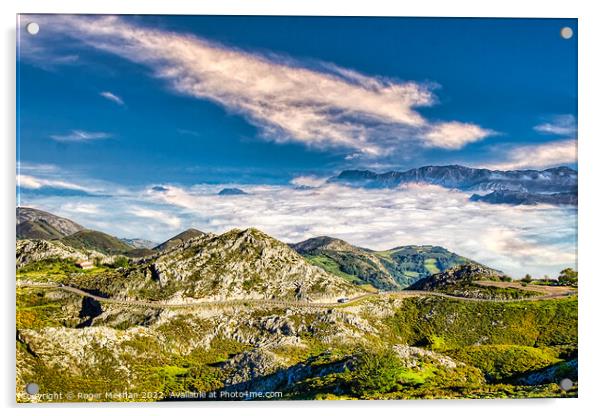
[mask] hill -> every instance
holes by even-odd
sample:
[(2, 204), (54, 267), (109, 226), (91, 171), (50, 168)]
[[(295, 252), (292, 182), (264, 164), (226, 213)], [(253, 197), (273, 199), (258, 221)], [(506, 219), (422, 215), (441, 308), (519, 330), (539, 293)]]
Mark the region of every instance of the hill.
[(200, 237), (206, 235), (204, 232), (198, 230), (191, 228), (177, 235), (154, 247), (154, 250), (161, 251), (167, 251), (193, 238)]
[(117, 238), (99, 231), (87, 230), (82, 230), (61, 239), (63, 243), (78, 249), (82, 249), (95, 250), (108, 255), (124, 254), (133, 249), (132, 247)]
[(258, 299), (322, 300), (328, 299), (332, 301), (342, 297), (363, 293), (365, 291), (311, 264), (285, 244), (255, 229), (240, 230), (235, 229), (220, 235), (206, 234), (193, 238), (168, 251), (160, 252), (153, 256), (140, 260), (129, 268), (123, 275), (108, 280), (99, 275), (99, 280), (73, 280), (74, 285), (111, 294), (117, 297), (132, 297), (144, 299), (184, 299), (189, 298), (213, 300), (224, 300), (249, 298)]
[(419, 290), (434, 291), (451, 295), (471, 298), (494, 299), (521, 299), (531, 297), (542, 293), (527, 288), (507, 287), (482, 284), (478, 282), (490, 282), (511, 281), (510, 277), (504, 276), (501, 272), (476, 264), (467, 264), (465, 265), (457, 266), (418, 281), (406, 289), (411, 290)]
[(45, 239), (49, 240), (58, 239), (75, 233), (84, 229), (84, 227), (68, 219), (60, 217), (38, 209), (23, 207), (17, 207), (16, 212), (16, 235), (18, 239)]
[(304, 256), (313, 264), (317, 265), (332, 273), (340, 275), (355, 283), (368, 283), (379, 289), (388, 290), (399, 290), (423, 278), (455, 266), (475, 262), (437, 246), (404, 246), (380, 252), (354, 246), (342, 240), (329, 237), (321, 236), (291, 245), (291, 247)]

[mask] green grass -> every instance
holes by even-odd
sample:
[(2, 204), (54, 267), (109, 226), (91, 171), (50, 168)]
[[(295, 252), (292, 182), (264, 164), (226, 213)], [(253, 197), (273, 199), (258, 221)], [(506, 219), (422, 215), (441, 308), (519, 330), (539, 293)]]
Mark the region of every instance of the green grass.
[(548, 348), (538, 348), (515, 345), (477, 345), (447, 352), (445, 353), (460, 361), (480, 369), (488, 379), (495, 381), (501, 381), (517, 375), (531, 371), (542, 369), (551, 365), (561, 362), (553, 350)]
[(421, 298), (407, 298), (392, 318), (385, 320), (396, 340), (413, 345), (423, 345), (429, 336), (436, 336), (445, 340), (447, 348), (453, 349), (478, 344), (488, 345), (493, 344), (534, 346), (577, 345), (577, 299), (573, 298), (539, 301), (520, 301), (508, 303), (468, 302), (445, 299)]
[(429, 273), (434, 274), (439, 273), (441, 270), (438, 268), (437, 263), (437, 259), (431, 258), (425, 259), (424, 266), (428, 271)]
[[(73, 317), (67, 312), (63, 310), (67, 300), (72, 302), (77, 306), (82, 301), (75, 296), (67, 295), (62, 293), (32, 288), (17, 288), (16, 297), (16, 325), (17, 329), (39, 329), (47, 327), (66, 326), (75, 326), (79, 321), (78, 317)], [(51, 292), (64, 297), (60, 299), (55, 299), (48, 296)]]
[(80, 249), (96, 250), (106, 254), (122, 254), (132, 250), (132, 247), (115, 237), (98, 231), (88, 230), (83, 230), (61, 239), (62, 242), (75, 248)]
[(339, 264), (330, 258), (324, 255), (309, 255), (305, 257), (311, 264), (321, 268), (326, 271), (335, 275), (343, 278), (349, 282), (356, 284), (364, 284), (364, 281), (358, 277), (341, 271)]

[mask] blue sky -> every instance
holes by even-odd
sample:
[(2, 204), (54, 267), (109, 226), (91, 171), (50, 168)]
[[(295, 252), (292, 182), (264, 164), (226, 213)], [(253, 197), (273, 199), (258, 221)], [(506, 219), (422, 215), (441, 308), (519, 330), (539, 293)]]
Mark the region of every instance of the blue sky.
[[(18, 151), (21, 204), (49, 209), (116, 235), (160, 240), (186, 225), (219, 231), (231, 226), (252, 225), (262, 221), (240, 212), (226, 220), (212, 208), (211, 216), (190, 202), (229, 183), (248, 187), (261, 197), (250, 207), (267, 209), (283, 186), (318, 183), (346, 168), (367, 168), (379, 171), (452, 163), (501, 169), (544, 168), (562, 165), (576, 167), (577, 109), (577, 21), (573, 19), (477, 19), (161, 16), (95, 16), (23, 15), (20, 19), (18, 47)], [(313, 228), (291, 230), (267, 223), (280, 238), (300, 239), (319, 231)], [(383, 229), (376, 227), (373, 232), (347, 235), (365, 245), (396, 244), (376, 238)], [(564, 224), (565, 234), (553, 236), (553, 243), (573, 252), (575, 227)], [(28, 35), (24, 27), (30, 20), (41, 24), (37, 36)], [(440, 238), (424, 236), (398, 236), (409, 243)], [(149, 190), (158, 184), (174, 191), (158, 196)], [(562, 39), (560, 29), (567, 26), (574, 30), (573, 39)], [(513, 221), (499, 226), (517, 233), (521, 225)], [(318, 197), (306, 206), (318, 211), (325, 204)], [(526, 238), (536, 246), (541, 243), (532, 231)], [(346, 236), (350, 222), (341, 224), (339, 235)], [(290, 201), (292, 212), (301, 203)]]

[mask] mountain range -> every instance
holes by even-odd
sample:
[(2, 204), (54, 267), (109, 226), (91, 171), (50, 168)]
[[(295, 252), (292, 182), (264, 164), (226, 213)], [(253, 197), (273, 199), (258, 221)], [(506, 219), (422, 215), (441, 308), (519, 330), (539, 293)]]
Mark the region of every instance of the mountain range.
[[(292, 250), (304, 257), (308, 263), (356, 285), (367, 284), (381, 290), (400, 290), (421, 279), (459, 265), (478, 263), (438, 246), (402, 246), (383, 251), (376, 251), (351, 245), (342, 240), (326, 236), (322, 236), (289, 245)], [(175, 253), (175, 249), (187, 248), (191, 241), (201, 242), (216, 236), (211, 233), (207, 233), (191, 228), (154, 247), (135, 246), (132, 240), (121, 239), (99, 231), (89, 230), (72, 221), (43, 211), (20, 207), (17, 211), (17, 238), (22, 239), (37, 239), (55, 241), (72, 248), (93, 251), (107, 256), (122, 255), (135, 259), (148, 258), (159, 258), (165, 253)], [(190, 265), (180, 257), (177, 262), (166, 261), (173, 270), (182, 269), (181, 274), (188, 275), (186, 269)], [(257, 242), (269, 237), (257, 230), (255, 234), (263, 236)], [(158, 266), (151, 274), (166, 267)], [(27, 222), (27, 228), (18, 225)], [(48, 231), (44, 233), (39, 232), (40, 228)], [(164, 264), (163, 259), (156, 264)]]
[(460, 165), (449, 165), (447, 166), (426, 166), (405, 171), (391, 171), (384, 173), (378, 173), (368, 170), (345, 170), (338, 175), (329, 179), (327, 183), (337, 183), (349, 186), (371, 188), (394, 188), (404, 184), (417, 183), (431, 184), (453, 189), (474, 193), (472, 199), (495, 204), (499, 203), (516, 205), (544, 203), (558, 205), (577, 205), (577, 171), (567, 167), (559, 167), (542, 170), (511, 170), (507, 171), (465, 167)]

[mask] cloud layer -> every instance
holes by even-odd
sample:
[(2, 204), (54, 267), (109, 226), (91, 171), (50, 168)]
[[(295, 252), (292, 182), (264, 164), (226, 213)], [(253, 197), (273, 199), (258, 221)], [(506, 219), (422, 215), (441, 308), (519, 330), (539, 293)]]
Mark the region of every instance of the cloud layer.
[[(316, 148), (336, 147), (371, 156), (387, 154), (404, 142), (422, 146), (455, 149), (484, 138), (494, 132), (474, 124), (457, 121), (431, 122), (418, 113), (416, 107), (435, 105), (436, 99), (430, 85), (413, 82), (401, 82), (375, 76), (368, 76), (330, 64), (318, 63), (312, 68), (286, 57), (247, 52), (192, 36), (138, 26), (116, 16), (98, 17), (70, 16), (40, 16), (35, 18), (61, 35), (72, 36), (88, 45), (149, 67), (155, 76), (164, 80), (177, 93), (215, 102), (233, 112), (243, 115), (252, 123), (259, 127), (264, 136), (276, 141), (297, 141)], [(117, 102), (112, 93), (104, 97)]]
[[(528, 206), (510, 207), (469, 201), (468, 194), (431, 185), (413, 185), (384, 190), (359, 189), (330, 184), (314, 188), (297, 188), (293, 186), (241, 186), (249, 195), (226, 197), (216, 196), (223, 185), (209, 185), (186, 187), (163, 184), (143, 189), (122, 191), (109, 197), (58, 197), (30, 194), (22, 195), (22, 203), (72, 218), (86, 226), (128, 238), (144, 238), (156, 241), (164, 240), (189, 227), (220, 233), (233, 228), (256, 227), (285, 242), (295, 242), (321, 235), (337, 237), (356, 245), (378, 250), (413, 244), (440, 245), (459, 254), (519, 277), (527, 273), (537, 276), (547, 274), (555, 276), (563, 267), (576, 267), (576, 209), (547, 206)], [(303, 178), (300, 183), (309, 183)]]

